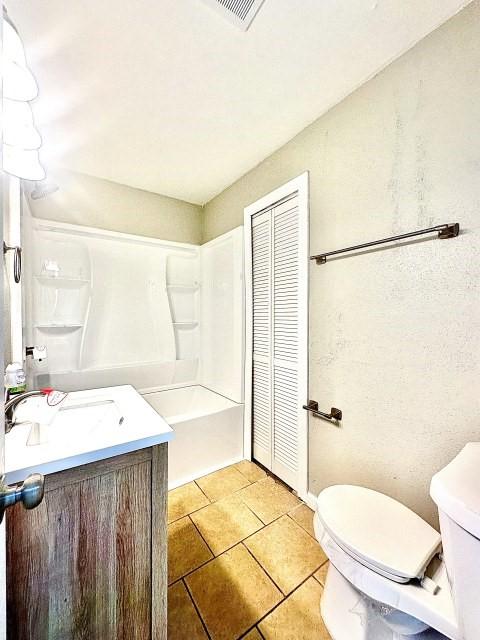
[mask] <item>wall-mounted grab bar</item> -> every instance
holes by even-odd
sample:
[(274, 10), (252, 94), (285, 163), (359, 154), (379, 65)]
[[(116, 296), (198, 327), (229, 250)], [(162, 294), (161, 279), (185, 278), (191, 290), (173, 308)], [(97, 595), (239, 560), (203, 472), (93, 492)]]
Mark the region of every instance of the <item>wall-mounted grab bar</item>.
[(449, 223), (429, 228), (382, 239), (361, 244), (316, 255), (310, 257), (311, 260), (315, 260), (317, 264), (322, 264), (326, 263), (328, 257), (378, 245), (404, 239), (436, 232), (438, 232), (438, 238), (443, 239), (452, 238), (458, 236), (460, 228), (459, 223)]
[(312, 413), (312, 415), (318, 417), (331, 421), (337, 422), (342, 420), (342, 410), (332, 407), (329, 414), (319, 411), (319, 407), (318, 402), (313, 400), (309, 400), (307, 405), (303, 405), (303, 409), (304, 409)]

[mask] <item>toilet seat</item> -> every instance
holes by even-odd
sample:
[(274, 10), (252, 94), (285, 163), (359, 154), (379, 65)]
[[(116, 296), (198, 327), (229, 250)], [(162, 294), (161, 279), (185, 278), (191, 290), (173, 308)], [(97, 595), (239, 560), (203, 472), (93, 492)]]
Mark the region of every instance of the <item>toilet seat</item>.
[(454, 640), (463, 640), (459, 629), (452, 595), (445, 566), (443, 561), (433, 574), (432, 578), (439, 588), (435, 594), (423, 588), (418, 581), (401, 584), (388, 578), (360, 563), (350, 554), (340, 547), (324, 527), (317, 512), (314, 517), (314, 526), (316, 537), (330, 562), (345, 579), (359, 591), (359, 598), (365, 597), (390, 606), (415, 618), (422, 621), (447, 638)]
[(441, 546), (441, 535), (415, 513), (399, 502), (381, 493), (362, 487), (347, 485), (336, 485), (323, 490), (317, 500), (317, 514), (324, 528), (337, 545), (358, 562), (392, 581), (406, 583), (416, 578), (422, 578), (426, 568)]

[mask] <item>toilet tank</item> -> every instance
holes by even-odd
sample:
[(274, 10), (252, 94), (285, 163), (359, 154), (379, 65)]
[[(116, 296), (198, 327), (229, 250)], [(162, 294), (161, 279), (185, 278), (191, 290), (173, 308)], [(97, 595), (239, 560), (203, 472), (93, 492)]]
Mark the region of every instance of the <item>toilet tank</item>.
[(465, 640), (478, 640), (480, 625), (480, 608), (479, 604), (480, 582), (480, 443), (468, 443), (461, 452), (443, 469), (432, 478), (430, 493), (438, 507), (440, 519), (444, 558), (455, 604), (459, 627)]

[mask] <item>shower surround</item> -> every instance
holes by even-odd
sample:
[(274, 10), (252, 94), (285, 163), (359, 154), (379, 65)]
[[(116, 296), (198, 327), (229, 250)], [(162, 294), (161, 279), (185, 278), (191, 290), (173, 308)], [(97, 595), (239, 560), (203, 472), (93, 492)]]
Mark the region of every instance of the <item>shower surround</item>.
[[(132, 384), (170, 422), (177, 433), (178, 443), (169, 449), (170, 487), (243, 459), (243, 235), (240, 227), (202, 246), (173, 242), (27, 217), (24, 225), (26, 278), (25, 298), (25, 339), (27, 344), (47, 346), (47, 359), (28, 363), (31, 388), (53, 387), (68, 391)], [(217, 444), (218, 456), (207, 455), (213, 437)], [(190, 465), (180, 458), (190, 449)]]

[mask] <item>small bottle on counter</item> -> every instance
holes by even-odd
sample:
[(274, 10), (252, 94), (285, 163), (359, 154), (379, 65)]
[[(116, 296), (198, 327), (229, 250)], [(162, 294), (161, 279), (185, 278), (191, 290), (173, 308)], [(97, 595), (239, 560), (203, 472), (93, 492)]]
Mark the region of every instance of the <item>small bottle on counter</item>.
[(14, 396), (26, 391), (26, 375), (21, 363), (15, 362), (7, 365), (5, 372), (4, 384), (5, 390), (5, 400), (8, 400)]

